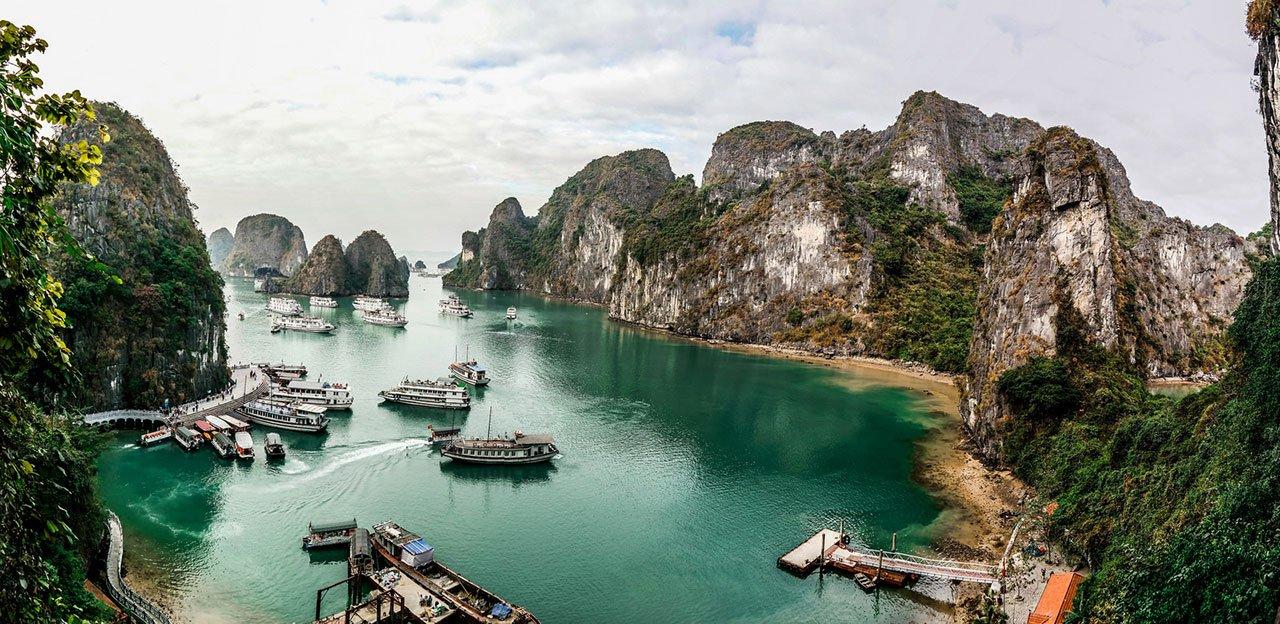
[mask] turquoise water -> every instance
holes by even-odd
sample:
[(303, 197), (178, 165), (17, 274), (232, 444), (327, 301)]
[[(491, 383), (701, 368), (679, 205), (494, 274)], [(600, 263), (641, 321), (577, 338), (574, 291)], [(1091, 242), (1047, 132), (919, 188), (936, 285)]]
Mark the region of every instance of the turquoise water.
[[(905, 389), (865, 386), (845, 371), (717, 349), (611, 322), (602, 310), (516, 293), (459, 293), (478, 313), (472, 320), (439, 315), (440, 281), (414, 276), (409, 300), (399, 304), (411, 323), (401, 330), (360, 323), (347, 300), (337, 310), (312, 310), (338, 325), (335, 335), (269, 334), (265, 300), (246, 280), (228, 280), (228, 340), (232, 360), (305, 362), (313, 379), (348, 381), (357, 397), (353, 411), (335, 413), (327, 435), (280, 432), (290, 452), (284, 463), (234, 464), (213, 458), (207, 449), (188, 455), (172, 445), (138, 449), (135, 433), (121, 432), (100, 462), (101, 493), (124, 523), (134, 576), (146, 576), (176, 598), (183, 613), (200, 622), (304, 622), (314, 617), (315, 590), (345, 577), (343, 555), (315, 558), (298, 547), (309, 520), (355, 517), (364, 527), (389, 518), (423, 535), (445, 564), (532, 611), (545, 623), (602, 622), (895, 622), (933, 608), (935, 601), (904, 591), (865, 595), (846, 578), (795, 578), (775, 568), (774, 559), (819, 528), (843, 521), (856, 540), (884, 546), (896, 530), (901, 548), (923, 547), (940, 510), (927, 493), (909, 480), (914, 446), (931, 424), (922, 396)], [(491, 407), (494, 430), (554, 433), (564, 456), (548, 467), (454, 466), (426, 448), (426, 425), (462, 423), (467, 434), (484, 434)], [(470, 414), (380, 404), (376, 393), (403, 378), (443, 376), (456, 347), (488, 366), (495, 381), (478, 395)], [(521, 310), (518, 322), (502, 319), (509, 304)], [(337, 596), (323, 605), (326, 612), (338, 610)], [(946, 584), (924, 590), (945, 596)], [(266, 429), (253, 432), (259, 447)]]

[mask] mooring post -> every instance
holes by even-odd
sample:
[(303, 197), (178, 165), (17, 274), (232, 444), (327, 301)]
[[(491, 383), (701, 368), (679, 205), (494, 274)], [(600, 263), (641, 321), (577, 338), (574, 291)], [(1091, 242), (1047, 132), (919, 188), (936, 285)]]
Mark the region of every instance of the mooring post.
[(818, 560), (818, 565), (820, 576), (822, 575), (824, 571), (823, 567), (825, 554), (825, 528), (820, 533), (821, 538), (820, 543), (821, 545)]
[(895, 531), (892, 535), (891, 550), (892, 552), (896, 553), (896, 533)]

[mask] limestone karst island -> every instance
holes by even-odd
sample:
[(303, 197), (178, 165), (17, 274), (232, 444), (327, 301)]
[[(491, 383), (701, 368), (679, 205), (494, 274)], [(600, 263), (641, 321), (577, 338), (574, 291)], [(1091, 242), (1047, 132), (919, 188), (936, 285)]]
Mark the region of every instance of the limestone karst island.
[(1280, 624), (1280, 1), (783, 2), (354, 0), (190, 3), (11, 0), (0, 16), (0, 624)]

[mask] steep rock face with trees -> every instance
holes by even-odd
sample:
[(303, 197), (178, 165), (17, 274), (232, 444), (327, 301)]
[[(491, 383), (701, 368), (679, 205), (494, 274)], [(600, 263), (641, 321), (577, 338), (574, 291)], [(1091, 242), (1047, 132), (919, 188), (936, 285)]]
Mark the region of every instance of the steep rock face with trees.
[(284, 292), (322, 296), (343, 296), (352, 294), (352, 279), (341, 241), (332, 235), (327, 235), (315, 244), (302, 266), (280, 287)]
[(233, 246), (226, 259), (225, 274), (236, 277), (252, 277), (259, 268), (268, 267), (276, 269), (285, 275), (290, 275), (301, 266), (307, 255), (307, 248), (302, 230), (287, 219), (278, 215), (263, 213), (245, 217), (237, 223)]
[[(70, 338), (75, 367), (83, 373), (83, 401), (92, 408), (156, 407), (166, 399), (181, 401), (204, 395), (227, 381), (222, 280), (212, 268), (203, 237), (196, 226), (186, 188), (179, 177), (162, 143), (134, 116), (113, 104), (96, 102), (97, 122), (69, 128), (61, 137), (62, 141), (96, 140), (97, 123), (107, 126), (112, 140), (102, 145), (101, 181), (97, 186), (67, 185), (61, 189), (55, 204), (77, 242), (109, 268), (109, 273), (80, 258), (66, 258), (59, 273), (67, 289), (62, 304), (73, 327)], [(123, 282), (116, 284), (111, 272)]]
[(215, 270), (222, 272), (225, 270), (225, 265), (226, 259), (229, 254), (234, 243), (234, 236), (227, 228), (219, 228), (209, 235), (206, 243), (211, 263)]
[(399, 260), (383, 235), (373, 230), (367, 230), (360, 235), (346, 248), (345, 253), (350, 279), (351, 292), (383, 297), (408, 297), (408, 269)]
[[(1029, 181), (1063, 133), (1022, 118), (991, 114), (926, 91), (909, 97), (894, 124), (884, 130), (818, 134), (786, 121), (755, 122), (731, 129), (717, 137), (699, 189), (691, 176), (673, 177), (665, 158), (649, 149), (596, 160), (557, 189), (535, 218), (496, 209), (487, 228), (465, 234), (461, 262), (447, 283), (464, 287), (525, 289), (607, 305), (614, 318), (700, 337), (785, 345), (822, 353), (871, 355), (924, 362), (943, 371), (968, 372), (971, 351), (985, 375), (996, 374), (1022, 345), (1045, 341), (1042, 303), (1001, 300), (1022, 281), (1053, 282), (1057, 266), (1043, 258), (1049, 241), (1018, 239), (1041, 232), (1010, 227), (1015, 185), (1024, 204)], [(1098, 171), (1092, 178), (1052, 178), (1061, 206), (1042, 212), (1044, 228), (1066, 231), (1060, 244), (1078, 250), (1078, 289), (1115, 290), (1081, 302), (1082, 312), (1106, 327), (1130, 321), (1132, 355), (1153, 375), (1189, 374), (1221, 367), (1220, 334), (1248, 278), (1244, 241), (1224, 227), (1201, 228), (1164, 216), (1159, 207), (1132, 197), (1123, 170), (1110, 152), (1096, 147)], [(1092, 191), (1103, 213), (1082, 224), (1074, 212)], [(1122, 273), (1112, 276), (1117, 256), (1099, 236), (1123, 248)]]

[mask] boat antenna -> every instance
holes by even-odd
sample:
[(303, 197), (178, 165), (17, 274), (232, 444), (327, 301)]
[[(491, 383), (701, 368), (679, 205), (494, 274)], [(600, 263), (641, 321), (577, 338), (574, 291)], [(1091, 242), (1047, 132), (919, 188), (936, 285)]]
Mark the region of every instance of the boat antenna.
[(487, 439), (491, 438), (491, 434), (492, 414), (493, 410), (491, 406), (489, 412), (489, 416), (487, 429), (486, 438)]

